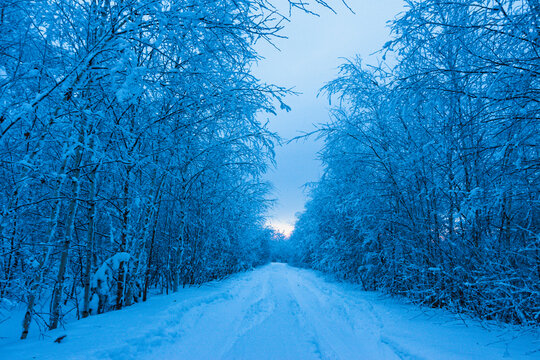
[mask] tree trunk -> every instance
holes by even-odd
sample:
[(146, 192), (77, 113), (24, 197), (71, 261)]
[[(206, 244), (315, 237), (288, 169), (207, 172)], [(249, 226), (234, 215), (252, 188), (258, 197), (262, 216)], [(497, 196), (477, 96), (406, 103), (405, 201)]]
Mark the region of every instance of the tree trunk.
[(89, 188), (90, 206), (88, 220), (87, 240), (86, 249), (86, 261), (84, 277), (84, 293), (82, 317), (85, 318), (89, 316), (90, 291), (91, 271), (92, 271), (94, 244), (94, 227), (96, 211), (96, 181), (97, 183), (96, 174), (98, 167), (97, 165), (93, 170), (90, 176), (90, 190)]
[(147, 264), (145, 272), (144, 286), (143, 295), (143, 301), (147, 301), (147, 293), (149, 285), (149, 281), (151, 268), (151, 264), (152, 258), (155, 239), (157, 224), (159, 216), (159, 210), (161, 203), (161, 198), (159, 201), (158, 208), (155, 215), (153, 227), (152, 231), (150, 244), (148, 256), (147, 260)]
[[(31, 287), (24, 319), (22, 324), (23, 330), (20, 338), (25, 340), (28, 334), (34, 310), (33, 310), (35, 302), (39, 295), (41, 284), (43, 280), (44, 273), (47, 268), (50, 256), (52, 252), (52, 246), (49, 246), (46, 254), (44, 258), (40, 263), (37, 271), (36, 272), (36, 276)], [(48, 244), (52, 244), (54, 237), (55, 237), (58, 223), (58, 219), (60, 211), (60, 193), (62, 186), (64, 176), (60, 176), (65, 174), (65, 169), (67, 165), (68, 156), (65, 156), (61, 167), (56, 185), (57, 187), (55, 192), (57, 200), (54, 201), (52, 211), (50, 227), (48, 237)]]
[[(129, 167), (126, 174), (126, 178), (124, 182), (124, 199), (122, 213), (122, 218), (123, 224), (122, 231), (121, 240), (118, 252), (126, 252), (127, 243), (129, 215), (129, 204), (128, 200), (129, 192), (129, 182), (131, 167)], [(121, 261), (119, 264), (117, 284), (117, 289), (115, 309), (119, 310), (123, 307), (124, 297), (124, 285), (126, 277), (125, 262)]]
[[(49, 329), (51, 330), (57, 328), (60, 316), (60, 309), (64, 280), (69, 254), (70, 245), (73, 232), (75, 217), (78, 206), (78, 200), (80, 189), (80, 167), (82, 160), (84, 149), (78, 145), (75, 157), (74, 168), (74, 173), (72, 179), (72, 198), (70, 202), (66, 224), (66, 228), (64, 240), (62, 243), (62, 250), (60, 262), (57, 279), (57, 284), (52, 301), (52, 311), (50, 318)], [(83, 143), (84, 139), (84, 125), (79, 137), (79, 143)]]

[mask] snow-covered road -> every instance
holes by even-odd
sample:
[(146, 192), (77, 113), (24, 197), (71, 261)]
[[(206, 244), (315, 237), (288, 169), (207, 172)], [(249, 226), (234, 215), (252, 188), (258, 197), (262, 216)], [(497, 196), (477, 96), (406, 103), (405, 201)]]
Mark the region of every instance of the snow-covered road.
[[(380, 294), (360, 291), (356, 286), (326, 281), (322, 276), (311, 271), (298, 269), (282, 264), (273, 264), (236, 276), (224, 281), (216, 281), (197, 288), (184, 289), (170, 296), (155, 296), (145, 303), (68, 324), (65, 328), (48, 333), (48, 338), (0, 343), (0, 359), (274, 359), (536, 359), (540, 357), (538, 333), (533, 330), (523, 331), (510, 327), (497, 327), (461, 319), (442, 310), (423, 309), (395, 300), (381, 298)], [(52, 341), (65, 333), (66, 337), (59, 345)]]

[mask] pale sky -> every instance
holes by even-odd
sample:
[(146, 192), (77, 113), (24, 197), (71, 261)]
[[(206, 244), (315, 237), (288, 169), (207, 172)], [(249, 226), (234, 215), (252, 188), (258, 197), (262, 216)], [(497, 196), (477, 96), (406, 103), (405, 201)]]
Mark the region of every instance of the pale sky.
[[(358, 53), (365, 63), (376, 64), (380, 55), (369, 56), (379, 50), (390, 38), (390, 31), (386, 23), (403, 10), (403, 0), (351, 0), (347, 1), (356, 14), (351, 14), (339, 0), (327, 1), (334, 6), (337, 15), (326, 9), (318, 8), (319, 18), (296, 10), (292, 15), (291, 22), (286, 24), (282, 34), (288, 37), (275, 42), (280, 51), (266, 44), (260, 43), (258, 49), (264, 58), (254, 70), (256, 75), (265, 82), (293, 88), (302, 95), (290, 96), (284, 101), (293, 109), (289, 112), (280, 111), (277, 116), (264, 116), (270, 120), (270, 128), (286, 140), (315, 129), (313, 124), (327, 123), (329, 106), (326, 96), (317, 97), (318, 91), (324, 84), (337, 76), (337, 68), (343, 62), (343, 58), (352, 58)], [(304, 184), (319, 180), (322, 170), (317, 154), (321, 147), (321, 141), (312, 140), (295, 142), (276, 149), (276, 168), (270, 171), (268, 178), (275, 187), (273, 195), (277, 199), (277, 203), (270, 213), (268, 224), (287, 235), (292, 231), (296, 218), (296, 214), (303, 211), (307, 196)], [(278, 0), (273, 3), (283, 3), (287, 0)]]

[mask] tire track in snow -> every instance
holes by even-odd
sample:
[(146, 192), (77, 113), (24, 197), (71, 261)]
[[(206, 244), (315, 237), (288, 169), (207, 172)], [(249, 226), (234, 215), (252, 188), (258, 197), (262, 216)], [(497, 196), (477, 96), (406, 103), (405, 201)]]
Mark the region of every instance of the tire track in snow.
[(129, 339), (122, 345), (110, 350), (96, 352), (91, 358), (122, 360), (151, 358), (151, 353), (160, 348), (175, 344), (184, 336), (190, 333), (205, 314), (211, 312), (211, 308), (234, 300), (239, 296), (248, 297), (254, 290), (253, 285), (253, 281), (249, 280), (239, 280), (235, 283), (233, 288), (227, 288), (216, 290), (217, 292), (191, 299), (184, 300), (166, 309), (161, 316), (162, 322), (157, 326), (150, 329), (143, 335)]
[(315, 296), (321, 299), (321, 294), (326, 297), (325, 302), (333, 305), (331, 311), (336, 312), (343, 317), (354, 330), (358, 337), (365, 337), (366, 332), (371, 335), (374, 343), (379, 343), (388, 347), (399, 359), (414, 360), (424, 360), (424, 358), (412, 353), (400, 344), (399, 340), (393, 338), (385, 333), (384, 328), (384, 323), (382, 318), (369, 300), (360, 297), (356, 297), (349, 292), (345, 292), (337, 283), (330, 283), (321, 278), (314, 273), (303, 269), (293, 269), (298, 276), (302, 278), (302, 284)]
[[(268, 291), (264, 293), (264, 298), (252, 305), (246, 317), (249, 325), (240, 333), (235, 342), (221, 358), (225, 359), (278, 359), (282, 360), (291, 359), (323, 359), (315, 334), (302, 314), (300, 306), (292, 295), (286, 280), (280, 272), (276, 272), (275, 268), (269, 266), (266, 270), (267, 275), (266, 282)], [(255, 315), (255, 321), (251, 321), (251, 310)], [(262, 309), (263, 314), (255, 314)]]
[[(336, 292), (324, 287), (322, 282), (314, 283), (302, 275), (298, 269), (288, 272), (289, 280), (294, 295), (303, 309), (316, 330), (325, 359), (402, 359), (401, 353), (396, 352), (393, 348), (383, 341), (380, 334), (381, 326), (371, 312), (365, 312), (363, 308), (352, 312), (351, 306), (352, 304), (348, 302)], [(361, 329), (357, 328), (357, 324), (369, 325)]]

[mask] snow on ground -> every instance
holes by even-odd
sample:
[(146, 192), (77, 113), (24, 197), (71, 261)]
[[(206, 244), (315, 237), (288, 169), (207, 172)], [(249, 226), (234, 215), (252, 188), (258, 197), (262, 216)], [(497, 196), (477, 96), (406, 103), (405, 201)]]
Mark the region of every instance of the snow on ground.
[[(21, 329), (13, 329), (13, 337), (0, 343), (0, 358), (5, 359), (221, 359), (462, 359), (540, 359), (540, 346), (538, 330), (532, 329), (525, 330), (510, 326), (491, 325), (461, 318), (441, 310), (422, 309), (397, 300), (382, 298), (380, 294), (360, 291), (357, 286), (326, 281), (321, 275), (311, 271), (298, 269), (282, 264), (272, 264), (250, 272), (237, 275), (227, 280), (212, 282), (198, 288), (189, 288), (168, 296), (155, 296), (145, 303), (132, 306), (121, 311), (112, 312), (69, 323), (66, 328), (49, 332), (45, 339), (34, 338), (24, 341), (14, 340)], [(61, 335), (68, 335), (59, 345), (53, 341)]]

